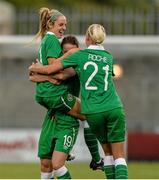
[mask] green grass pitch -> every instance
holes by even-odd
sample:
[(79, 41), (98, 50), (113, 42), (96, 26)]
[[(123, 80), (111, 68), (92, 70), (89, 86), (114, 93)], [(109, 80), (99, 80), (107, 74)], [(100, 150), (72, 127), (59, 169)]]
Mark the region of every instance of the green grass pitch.
[[(39, 164), (31, 163), (24, 163), (26, 164), (20, 163), (0, 163), (0, 179), (38, 179), (40, 178), (39, 173), (40, 175)], [(129, 174), (129, 179), (159, 179), (159, 162), (128, 162)], [(72, 163), (67, 163), (67, 167), (69, 168), (71, 175), (73, 179), (104, 179), (104, 175), (102, 171), (92, 171), (89, 167), (89, 163), (76, 163), (70, 162)]]

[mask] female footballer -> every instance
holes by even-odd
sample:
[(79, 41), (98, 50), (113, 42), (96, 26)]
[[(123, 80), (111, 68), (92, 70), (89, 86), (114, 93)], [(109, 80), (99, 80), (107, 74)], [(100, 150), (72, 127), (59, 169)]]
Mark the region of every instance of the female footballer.
[(93, 24), (89, 26), (86, 32), (85, 41), (87, 48), (79, 51), (69, 56), (60, 62), (58, 62), (53, 65), (43, 66), (40, 64), (34, 64), (29, 67), (29, 70), (35, 72), (39, 73), (46, 74), (54, 73), (60, 70), (70, 67), (77, 68), (79, 69), (78, 74), (80, 80), (81, 98), (81, 109), (82, 113), (86, 116), (87, 121), (92, 131), (100, 142), (105, 153), (105, 157), (104, 161), (105, 165), (104, 168), (107, 179), (128, 179), (128, 171), (127, 164), (125, 158), (125, 150), (124, 146), (125, 140), (125, 133), (126, 129), (125, 124), (125, 115), (123, 105), (117, 93), (114, 85), (112, 76), (113, 68), (113, 58), (111, 54), (105, 50), (102, 44), (104, 40), (106, 35), (104, 27), (99, 24)]

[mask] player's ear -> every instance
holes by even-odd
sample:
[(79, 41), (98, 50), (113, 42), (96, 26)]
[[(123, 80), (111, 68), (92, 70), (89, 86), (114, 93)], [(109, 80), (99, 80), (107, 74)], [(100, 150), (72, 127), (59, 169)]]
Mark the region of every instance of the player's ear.
[(48, 29), (52, 29), (54, 27), (54, 23), (50, 22), (47, 24)]
[(85, 38), (85, 43), (88, 47), (91, 43), (91, 39), (89, 35), (86, 35)]

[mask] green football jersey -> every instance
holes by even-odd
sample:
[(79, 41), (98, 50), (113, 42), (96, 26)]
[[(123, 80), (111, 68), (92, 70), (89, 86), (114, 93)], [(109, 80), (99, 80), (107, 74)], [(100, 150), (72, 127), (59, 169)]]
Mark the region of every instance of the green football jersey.
[(113, 69), (113, 59), (112, 55), (103, 48), (103, 46), (98, 46), (92, 45), (87, 48), (88, 49), (81, 50), (71, 55), (65, 59), (61, 62), (63, 64), (64, 68), (71, 67), (78, 68), (78, 73), (80, 81), (81, 99), (81, 107), (82, 113), (87, 114), (97, 113), (106, 111), (123, 106), (114, 86), (112, 75)]
[[(66, 114), (60, 112), (56, 112), (55, 117), (56, 119), (57, 117), (57, 124), (58, 128), (70, 128), (74, 127), (78, 128), (79, 126), (79, 121), (75, 118)], [(80, 86), (79, 77), (76, 75), (66, 80), (65, 81), (65, 82), (68, 87), (68, 89), (69, 93), (70, 93), (75, 96), (78, 97), (79, 95)]]
[(76, 73), (76, 75), (72, 77), (67, 79), (65, 82), (66, 83), (68, 87), (68, 91), (73, 95), (77, 97), (79, 97), (80, 85), (80, 83), (78, 75)]
[[(53, 33), (49, 32), (48, 31), (42, 40), (41, 45), (40, 43), (38, 58), (41, 64), (42, 63), (44, 65), (48, 65), (48, 59), (49, 57), (54, 58), (58, 58), (62, 55), (62, 51), (60, 43), (56, 36)], [(36, 91), (36, 95), (42, 97), (48, 97), (57, 96), (55, 97), (62, 95), (67, 89), (67, 87), (65, 83), (62, 83), (59, 85), (58, 86), (51, 83), (47, 81), (43, 82), (38, 82), (37, 84)]]

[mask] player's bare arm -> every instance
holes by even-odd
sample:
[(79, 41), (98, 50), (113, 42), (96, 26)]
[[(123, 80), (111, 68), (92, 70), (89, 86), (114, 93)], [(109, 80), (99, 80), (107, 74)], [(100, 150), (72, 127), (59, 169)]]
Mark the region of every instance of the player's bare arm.
[(60, 72), (53, 75), (51, 77), (55, 78), (57, 80), (61, 80), (62, 81), (74, 76), (76, 73), (74, 69), (72, 68), (69, 68), (65, 69), (61, 71)]
[(59, 71), (63, 69), (63, 65), (59, 62), (57, 62), (50, 65), (47, 65), (43, 66), (42, 64), (38, 63), (32, 64), (29, 68), (29, 72), (33, 72), (43, 74), (47, 74), (47, 75), (58, 72)]
[(64, 59), (70, 55), (80, 50), (79, 48), (73, 48), (71, 49), (61, 56), (62, 57), (56, 58), (50, 58), (52, 57), (48, 58), (48, 60), (49, 64), (51, 64), (62, 61)]
[(53, 75), (44, 75), (36, 73), (32, 73), (32, 75), (29, 75), (29, 80), (33, 82), (41, 82), (48, 81), (56, 85), (59, 85), (61, 82), (59, 78), (59, 80), (53, 77), (51, 76)]

